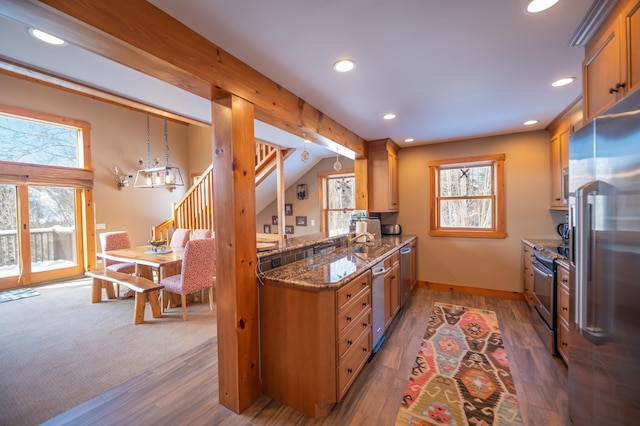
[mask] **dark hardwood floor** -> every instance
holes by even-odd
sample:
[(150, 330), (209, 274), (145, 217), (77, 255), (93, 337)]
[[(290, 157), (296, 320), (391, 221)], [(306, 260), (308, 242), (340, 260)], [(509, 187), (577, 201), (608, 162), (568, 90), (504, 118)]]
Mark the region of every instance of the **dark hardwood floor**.
[(531, 324), (525, 302), (481, 296), (436, 291), (417, 287), (407, 305), (401, 310), (377, 355), (364, 368), (341, 403), (335, 407), (326, 419), (312, 419), (263, 395), (239, 416), (218, 403), (217, 340), (208, 342), (162, 366), (146, 372), (48, 421), (48, 425), (71, 424), (113, 425), (117, 424), (156, 425), (388, 425), (394, 424), (399, 405), (433, 305), (436, 301), (492, 310), (496, 312), (514, 379), (525, 425), (534, 426), (569, 425), (567, 402), (567, 370), (561, 359), (550, 356)]

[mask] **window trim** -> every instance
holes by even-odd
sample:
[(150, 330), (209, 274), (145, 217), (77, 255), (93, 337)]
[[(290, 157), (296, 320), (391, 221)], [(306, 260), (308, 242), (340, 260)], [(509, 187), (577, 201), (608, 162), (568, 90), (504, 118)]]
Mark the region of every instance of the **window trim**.
[(353, 177), (355, 180), (355, 173), (354, 169), (346, 169), (338, 172), (334, 171), (320, 172), (318, 173), (319, 181), (319, 186), (320, 216), (320, 222), (319, 232), (328, 232), (328, 214), (329, 210), (327, 204), (327, 187), (329, 179), (344, 177)]
[[(504, 171), (505, 154), (488, 155), (467, 157), (462, 158), (428, 161), (430, 180), (430, 228), (429, 235), (437, 237), (493, 238), (497, 239), (506, 238), (505, 182)], [(443, 168), (478, 166), (493, 165), (494, 169), (494, 182), (493, 186), (495, 193), (493, 197), (495, 201), (493, 211), (493, 229), (462, 228), (440, 228), (438, 183), (439, 177), (439, 170)]]

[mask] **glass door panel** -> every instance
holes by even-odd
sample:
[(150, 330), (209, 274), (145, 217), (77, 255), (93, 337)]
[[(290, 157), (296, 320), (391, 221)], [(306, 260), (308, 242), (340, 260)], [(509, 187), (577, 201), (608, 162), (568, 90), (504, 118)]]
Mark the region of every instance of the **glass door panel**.
[(17, 220), (17, 207), (16, 186), (0, 184), (0, 278), (7, 277), (16, 277), (19, 273), (19, 242)]
[(28, 197), (29, 201), (29, 212), (31, 267), (33, 273), (78, 266), (76, 219), (75, 189), (69, 188), (47, 187), (29, 187)]

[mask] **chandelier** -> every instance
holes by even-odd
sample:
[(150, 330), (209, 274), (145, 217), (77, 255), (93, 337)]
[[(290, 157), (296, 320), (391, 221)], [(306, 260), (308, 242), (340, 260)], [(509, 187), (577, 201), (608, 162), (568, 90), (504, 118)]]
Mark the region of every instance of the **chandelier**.
[[(164, 122), (165, 166), (159, 166), (160, 162), (159, 158), (154, 159), (152, 164), (151, 158), (150, 145), (150, 129), (149, 114), (147, 114), (146, 130), (147, 140), (147, 162), (146, 167), (138, 170), (134, 184), (134, 188), (148, 188), (165, 187), (172, 190), (179, 186), (185, 186), (179, 168), (170, 165), (169, 160), (169, 151), (168, 138), (167, 121), (165, 117)], [(141, 157), (138, 161), (138, 166), (144, 166), (144, 162)]]

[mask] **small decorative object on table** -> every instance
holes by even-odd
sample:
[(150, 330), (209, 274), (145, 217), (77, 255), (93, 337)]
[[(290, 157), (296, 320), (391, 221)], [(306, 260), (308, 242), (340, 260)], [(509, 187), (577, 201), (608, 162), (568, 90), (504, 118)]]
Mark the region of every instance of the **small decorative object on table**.
[(149, 239), (148, 244), (152, 246), (152, 250), (155, 252), (157, 252), (159, 247), (166, 246), (167, 241), (165, 240), (150, 240)]

